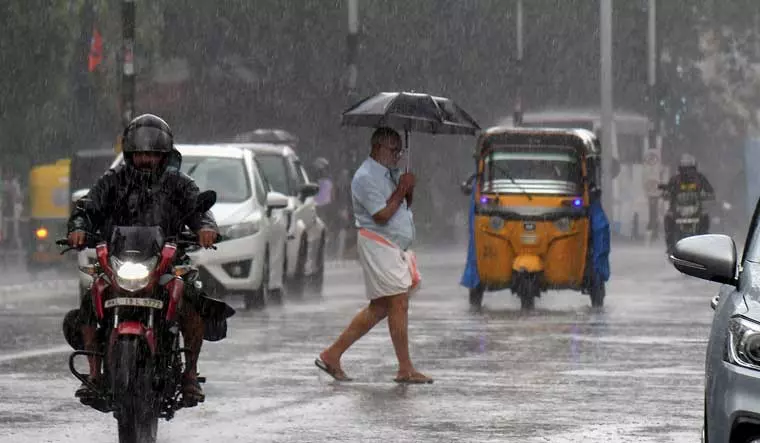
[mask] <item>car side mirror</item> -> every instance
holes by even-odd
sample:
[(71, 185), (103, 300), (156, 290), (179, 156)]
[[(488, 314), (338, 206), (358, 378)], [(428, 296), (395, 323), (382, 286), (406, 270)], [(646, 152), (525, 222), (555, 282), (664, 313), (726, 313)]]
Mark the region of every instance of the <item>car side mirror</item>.
[(313, 183), (306, 183), (300, 186), (300, 195), (302, 200), (306, 200), (304, 199), (315, 196), (319, 193), (320, 189), (320, 185)]
[(75, 203), (82, 198), (88, 195), (89, 191), (89, 189), (80, 189), (71, 194), (71, 203)]
[(217, 195), (215, 191), (211, 190), (207, 190), (199, 194), (196, 203), (196, 211), (200, 213), (204, 213), (210, 210), (215, 204), (217, 199)]
[(289, 201), (288, 197), (281, 193), (274, 191), (270, 191), (267, 195), (267, 208), (271, 210), (274, 209), (283, 209), (289, 206)]
[(471, 195), (473, 187), (472, 186), (472, 182), (470, 181), (465, 181), (460, 184), (460, 186), (461, 192), (466, 195)]
[(684, 274), (696, 277), (701, 279), (734, 286), (738, 285), (737, 274), (737, 253), (735, 243), (731, 237), (724, 235), (709, 234), (685, 238), (676, 243), (670, 259), (676, 269)]

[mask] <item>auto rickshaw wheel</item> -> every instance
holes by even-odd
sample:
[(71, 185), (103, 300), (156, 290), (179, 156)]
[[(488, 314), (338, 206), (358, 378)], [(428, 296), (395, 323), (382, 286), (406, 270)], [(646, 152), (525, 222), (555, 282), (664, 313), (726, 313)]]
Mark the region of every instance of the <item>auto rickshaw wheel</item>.
[(517, 294), (520, 300), (522, 311), (532, 311), (535, 307), (535, 300), (541, 295), (540, 279), (539, 275), (526, 273), (522, 273), (517, 278), (517, 283), (514, 290)]
[(534, 310), (535, 306), (535, 300), (539, 297), (540, 293), (540, 289), (537, 284), (533, 283), (529, 284), (525, 284), (523, 288), (518, 294), (521, 304), (521, 311), (530, 311)]
[(594, 308), (599, 308), (603, 307), (605, 295), (606, 295), (606, 286), (604, 281), (597, 281), (593, 283), (590, 291), (591, 305)]
[(482, 303), (485, 289), (481, 283), (474, 288), (469, 289), (469, 301), (471, 309), (479, 309), (482, 307)]

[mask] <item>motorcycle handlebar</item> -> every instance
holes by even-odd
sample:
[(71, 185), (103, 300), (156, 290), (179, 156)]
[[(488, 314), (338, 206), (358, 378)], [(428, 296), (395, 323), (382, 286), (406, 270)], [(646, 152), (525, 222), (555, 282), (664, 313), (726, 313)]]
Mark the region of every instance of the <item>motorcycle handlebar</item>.
[[(86, 233), (84, 246), (76, 247), (69, 246), (68, 238), (62, 238), (55, 241), (56, 245), (61, 246), (68, 246), (60, 253), (62, 255), (71, 250), (81, 250), (96, 247), (101, 240), (99, 235), (91, 233)], [(174, 241), (179, 247), (200, 247), (197, 235), (189, 232), (182, 232)], [(224, 238), (221, 234), (217, 234), (217, 237), (214, 243), (217, 243), (223, 240)], [(217, 249), (214, 245), (211, 249)]]

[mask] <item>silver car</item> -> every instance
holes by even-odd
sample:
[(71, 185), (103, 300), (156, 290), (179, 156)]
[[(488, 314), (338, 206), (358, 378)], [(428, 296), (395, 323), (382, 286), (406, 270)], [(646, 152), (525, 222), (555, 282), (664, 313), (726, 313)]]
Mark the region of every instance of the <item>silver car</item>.
[(724, 235), (702, 235), (683, 239), (677, 243), (670, 258), (675, 267), (682, 273), (722, 284), (717, 296), (713, 298), (711, 305), (715, 311), (706, 354), (706, 366), (703, 441), (711, 443), (760, 443), (760, 241), (757, 228), (758, 215), (756, 210), (741, 261), (737, 257), (736, 245), (732, 238)]

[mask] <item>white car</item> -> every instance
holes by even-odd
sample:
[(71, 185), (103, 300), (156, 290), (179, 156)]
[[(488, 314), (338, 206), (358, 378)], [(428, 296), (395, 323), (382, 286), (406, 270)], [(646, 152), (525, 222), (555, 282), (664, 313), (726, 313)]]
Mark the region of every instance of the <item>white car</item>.
[(261, 143), (241, 143), (233, 145), (253, 151), (262, 168), (264, 176), (274, 190), (289, 197), (289, 204), (285, 215), (289, 217), (288, 232), (286, 273), (288, 284), (288, 294), (300, 297), (305, 292), (321, 296), (324, 281), (326, 224), (318, 217), (314, 197), (319, 191), (319, 185), (310, 181), (295, 151), (289, 145)]
[[(268, 300), (279, 302), (282, 296), (286, 247), (286, 221), (282, 210), (289, 205), (288, 198), (280, 193), (270, 191), (252, 151), (223, 145), (175, 145), (183, 157), (181, 171), (192, 177), (202, 192), (209, 189), (217, 192), (217, 201), (211, 210), (219, 226), (223, 239), (212, 249), (188, 252), (192, 262), (199, 267), (201, 281), (206, 292), (211, 296), (231, 293), (244, 295), (245, 308), (264, 306)], [(94, 261), (94, 250), (80, 252), (80, 264)], [(87, 274), (80, 273), (82, 286), (88, 287), (91, 279)], [(111, 167), (119, 166), (124, 159), (120, 154)]]

